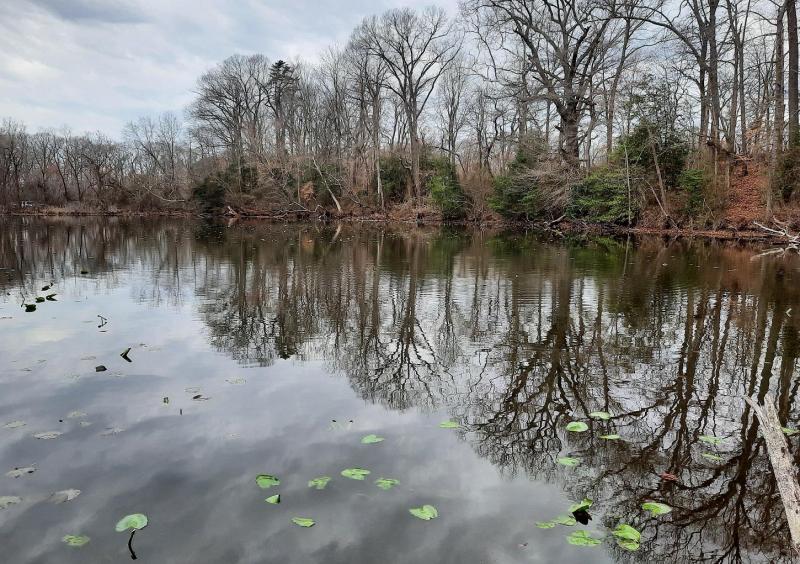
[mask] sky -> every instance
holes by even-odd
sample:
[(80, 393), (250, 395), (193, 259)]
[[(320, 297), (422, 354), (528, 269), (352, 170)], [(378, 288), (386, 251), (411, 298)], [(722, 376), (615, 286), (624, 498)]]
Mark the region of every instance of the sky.
[(182, 112), (191, 99), (195, 81), (204, 72), (233, 53), (262, 53), (273, 59), (316, 61), (329, 46), (345, 43), (351, 31), (365, 17), (394, 7), (439, 5), (455, 15), (458, 0), (0, 0), (0, 115), (0, 119), (8, 117), (24, 122), (30, 131), (65, 127), (76, 133), (100, 131), (117, 138), (128, 121), (166, 111)]

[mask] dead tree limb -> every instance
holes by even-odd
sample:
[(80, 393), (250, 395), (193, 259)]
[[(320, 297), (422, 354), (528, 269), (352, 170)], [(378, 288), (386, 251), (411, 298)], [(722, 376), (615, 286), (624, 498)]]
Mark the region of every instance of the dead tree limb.
[(792, 547), (796, 555), (800, 555), (800, 483), (798, 483), (798, 472), (788, 448), (788, 444), (779, 419), (774, 400), (771, 394), (767, 394), (763, 406), (759, 406), (752, 398), (744, 397), (745, 401), (752, 407), (759, 421), (762, 434), (765, 440), (769, 457), (784, 507), (790, 531), (792, 542)]

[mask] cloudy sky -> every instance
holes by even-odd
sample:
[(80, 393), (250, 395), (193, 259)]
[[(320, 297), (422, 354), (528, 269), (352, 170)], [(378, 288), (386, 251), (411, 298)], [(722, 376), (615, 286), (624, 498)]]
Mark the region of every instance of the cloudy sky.
[(24, 121), (31, 130), (66, 126), (77, 132), (100, 130), (117, 137), (127, 120), (168, 110), (182, 111), (191, 98), (195, 81), (202, 72), (233, 53), (262, 52), (271, 58), (315, 60), (328, 46), (345, 42), (351, 30), (363, 17), (392, 7), (438, 5), (455, 13), (458, 0), (0, 0), (0, 111), (0, 118), (11, 117)]

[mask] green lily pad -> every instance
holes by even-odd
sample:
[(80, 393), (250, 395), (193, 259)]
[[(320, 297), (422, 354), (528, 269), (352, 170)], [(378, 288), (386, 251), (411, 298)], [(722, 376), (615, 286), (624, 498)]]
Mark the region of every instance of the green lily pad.
[(3, 428), (10, 429), (17, 429), (26, 426), (26, 423), (23, 421), (11, 421), (13, 422), (6, 423)]
[(541, 529), (551, 529), (555, 527), (556, 523), (554, 521), (548, 521), (544, 522), (537, 522), (535, 526)]
[(315, 521), (313, 519), (300, 517), (295, 517), (291, 519), (293, 523), (301, 527), (308, 528), (315, 526)]
[(573, 532), (566, 537), (569, 544), (576, 546), (589, 547), (593, 547), (599, 545), (602, 541), (593, 537), (583, 530), (579, 530)]
[(308, 487), (313, 487), (318, 490), (323, 490), (331, 480), (331, 477), (326, 476), (322, 476), (313, 479), (308, 482)]
[(123, 517), (116, 525), (115, 530), (118, 532), (124, 532), (130, 530), (140, 530), (144, 528), (148, 525), (148, 519), (146, 515), (142, 514), (133, 514)]
[(380, 477), (375, 483), (377, 487), (385, 491), (387, 491), (391, 489), (400, 483), (399, 480), (391, 478), (386, 478)]
[(794, 429), (792, 428), (782, 427), (782, 430), (784, 434), (788, 436), (792, 436), (797, 434), (800, 433), (800, 430)]
[(602, 411), (596, 411), (598, 412), (593, 412), (589, 414), (589, 417), (606, 421), (609, 420), (612, 416), (610, 413)]
[(642, 505), (642, 509), (650, 512), (654, 516), (658, 516), (667, 514), (671, 512), (672, 508), (665, 504), (657, 502), (647, 502)]
[(617, 434), (611, 434), (609, 435), (603, 435), (599, 437), (600, 439), (613, 441), (620, 440), (621, 440), (621, 436)]
[(593, 505), (593, 501), (585, 497), (581, 502), (576, 503), (570, 506), (569, 513), (574, 513), (583, 510), (587, 510)]
[(256, 482), (258, 486), (262, 489), (267, 489), (273, 486), (280, 485), (280, 481), (277, 477), (267, 474), (261, 474), (256, 477)]
[(698, 437), (700, 441), (714, 446), (722, 444), (722, 440), (716, 437), (708, 435), (702, 435)]
[(556, 461), (560, 464), (567, 467), (574, 467), (578, 466), (581, 462), (579, 459), (571, 457), (561, 457)]
[(62, 542), (66, 543), (68, 546), (75, 547), (81, 547), (85, 545), (90, 542), (90, 537), (83, 535), (75, 536), (77, 535), (67, 535), (62, 538)]
[(355, 480), (363, 481), (368, 474), (372, 473), (368, 470), (357, 468), (350, 468), (342, 471), (341, 474), (343, 476)]
[(438, 512), (434, 506), (430, 505), (424, 505), (423, 507), (410, 509), (409, 512), (414, 516), (420, 519), (427, 521), (434, 519), (438, 517)]
[(716, 462), (720, 462), (723, 461), (723, 458), (715, 454), (709, 453), (703, 453), (700, 455), (710, 461)]
[(457, 422), (452, 420), (448, 420), (439, 424), (439, 427), (445, 429), (455, 429), (460, 428), (460, 424)]
[(583, 422), (571, 422), (566, 426), (566, 430), (572, 432), (579, 433), (584, 432), (588, 430), (588, 425)]
[(641, 533), (637, 530), (629, 525), (625, 524), (620, 524), (611, 532), (617, 539), (620, 546), (629, 550), (635, 550), (639, 548), (639, 544), (641, 537)]
[(281, 499), (280, 493), (269, 497), (265, 499), (265, 502), (275, 505), (280, 503)]
[(618, 544), (623, 548), (630, 551), (638, 550), (640, 546), (641, 533), (637, 530), (629, 525), (625, 524), (619, 524), (612, 533), (617, 539)]
[(22, 498), (15, 496), (0, 496), (0, 510), (5, 509), (13, 505), (18, 504), (22, 502)]
[(383, 437), (378, 436), (374, 434), (370, 434), (362, 438), (361, 441), (362, 444), (374, 444), (382, 442), (385, 440)]
[(571, 527), (577, 525), (577, 520), (571, 515), (561, 515), (550, 521), (559, 525)]

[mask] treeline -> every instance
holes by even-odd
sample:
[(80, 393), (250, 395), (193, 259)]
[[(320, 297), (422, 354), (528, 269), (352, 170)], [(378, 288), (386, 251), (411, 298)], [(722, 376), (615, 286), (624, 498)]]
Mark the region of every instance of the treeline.
[(480, 217), (492, 210), (512, 219), (553, 219), (565, 216), (592, 221), (633, 224), (643, 209), (655, 209), (666, 225), (687, 217), (712, 221), (728, 200), (736, 178), (754, 171), (771, 175), (762, 195), (765, 215), (792, 199), (800, 179), (797, 18), (794, 0), (647, 0), (465, 0), (454, 19), (439, 9), (400, 9), (364, 19), (344, 46), (331, 47), (316, 63), (273, 61), (261, 54), (232, 56), (198, 78), (193, 103), (180, 115), (169, 113), (128, 123), (120, 140), (53, 130), (29, 134), (21, 123), (8, 118), (0, 127), (0, 204), (30, 201), (54, 205), (151, 208), (196, 206), (206, 210), (309, 212), (324, 209), (358, 213), (401, 207), (416, 214), (434, 209), (445, 218)]

